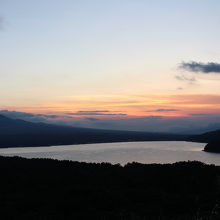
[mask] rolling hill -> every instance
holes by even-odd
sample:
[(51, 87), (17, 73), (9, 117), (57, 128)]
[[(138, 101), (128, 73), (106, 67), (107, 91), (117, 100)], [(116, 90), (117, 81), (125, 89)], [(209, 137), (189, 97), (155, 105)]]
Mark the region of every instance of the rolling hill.
[(190, 140), (191, 139), (193, 141), (206, 143), (211, 142), (220, 142), (220, 130), (216, 130), (214, 131), (208, 132), (198, 135), (191, 136)]

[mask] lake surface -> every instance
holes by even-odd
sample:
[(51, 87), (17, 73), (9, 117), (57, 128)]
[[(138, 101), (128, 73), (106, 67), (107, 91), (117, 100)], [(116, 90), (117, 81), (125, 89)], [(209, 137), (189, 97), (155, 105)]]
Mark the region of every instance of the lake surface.
[(44, 147), (13, 148), (4, 148), (0, 149), (0, 155), (11, 156), (20, 156), (28, 158), (50, 158), (62, 160), (82, 161), (89, 162), (109, 162), (113, 164), (119, 163), (123, 165), (129, 162), (152, 163), (171, 163), (179, 161), (198, 160), (209, 164), (213, 164), (220, 165), (220, 154), (210, 153), (202, 151), (206, 144), (202, 143), (187, 142), (181, 141), (157, 141), (155, 142), (132, 142), (110, 143), (88, 144)]

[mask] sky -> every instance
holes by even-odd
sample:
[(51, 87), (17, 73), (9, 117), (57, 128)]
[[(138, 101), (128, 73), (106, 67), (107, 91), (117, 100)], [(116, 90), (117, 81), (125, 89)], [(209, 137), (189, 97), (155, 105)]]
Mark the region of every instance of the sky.
[(35, 121), (42, 121), (66, 124), (75, 126), (114, 129), (178, 132), (187, 132), (193, 130), (202, 131), (220, 128), (220, 32), (219, 24), (220, 18), (220, 0), (187, 0), (183, 1), (169, 0), (44, 0), (0, 0), (0, 98), (0, 113), (10, 116)]

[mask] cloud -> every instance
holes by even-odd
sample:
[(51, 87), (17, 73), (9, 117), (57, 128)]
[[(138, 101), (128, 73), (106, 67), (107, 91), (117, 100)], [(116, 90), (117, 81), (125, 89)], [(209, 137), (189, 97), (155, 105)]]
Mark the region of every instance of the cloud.
[(178, 87), (177, 90), (183, 90), (183, 88), (182, 87)]
[(180, 81), (186, 81), (192, 84), (193, 83), (195, 83), (197, 81), (195, 77), (188, 77), (182, 74), (183, 75), (176, 75), (175, 78)]
[(146, 117), (141, 117), (142, 119), (146, 119), (155, 120), (162, 119), (164, 117), (162, 116), (144, 116)]
[(193, 62), (182, 62), (179, 66), (179, 68), (184, 70), (196, 73), (199, 72), (207, 74), (210, 73), (218, 73), (216, 74), (220, 73), (220, 63), (216, 63), (212, 62), (205, 63), (192, 61)]
[(189, 115), (193, 116), (209, 116), (211, 114), (199, 113), (194, 113)]
[(155, 109), (157, 110), (145, 111), (148, 112), (168, 112), (181, 111), (178, 109)]
[(113, 116), (115, 115), (124, 116), (128, 114), (120, 113), (112, 113), (111, 111), (105, 110), (101, 111), (103, 110), (97, 110), (93, 111), (79, 111), (72, 113), (67, 113), (65, 114), (72, 115), (79, 115), (83, 116), (90, 115), (103, 116), (101, 115)]
[(86, 117), (85, 119), (92, 121), (97, 121), (101, 119), (96, 118)]
[(69, 119), (73, 117), (64, 115), (59, 115), (39, 114), (35, 114), (23, 112), (13, 111), (4, 110), (0, 110), (0, 114), (10, 118), (17, 119), (21, 119), (34, 122), (46, 122), (51, 119), (65, 119), (63, 118)]
[(4, 110), (0, 110), (0, 114), (4, 115), (8, 117), (17, 118), (23, 118), (34, 117), (35, 115), (35, 114), (23, 112), (12, 111)]
[(77, 112), (85, 113), (89, 112), (94, 113), (102, 113), (111, 112), (108, 110), (96, 110), (94, 111), (79, 111)]

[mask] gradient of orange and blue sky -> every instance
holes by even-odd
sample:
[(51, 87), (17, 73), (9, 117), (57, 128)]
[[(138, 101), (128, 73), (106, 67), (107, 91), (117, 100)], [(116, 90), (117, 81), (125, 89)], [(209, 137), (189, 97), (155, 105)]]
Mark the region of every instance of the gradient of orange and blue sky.
[(202, 128), (209, 129), (220, 127), (220, 30), (219, 26), (220, 16), (220, 0), (187, 0), (183, 1), (169, 0), (40, 0), (0, 0), (0, 57), (1, 61), (0, 70), (0, 113), (24, 119), (69, 124), (75, 126), (115, 129), (166, 131), (186, 131), (194, 128), (198, 130)]

